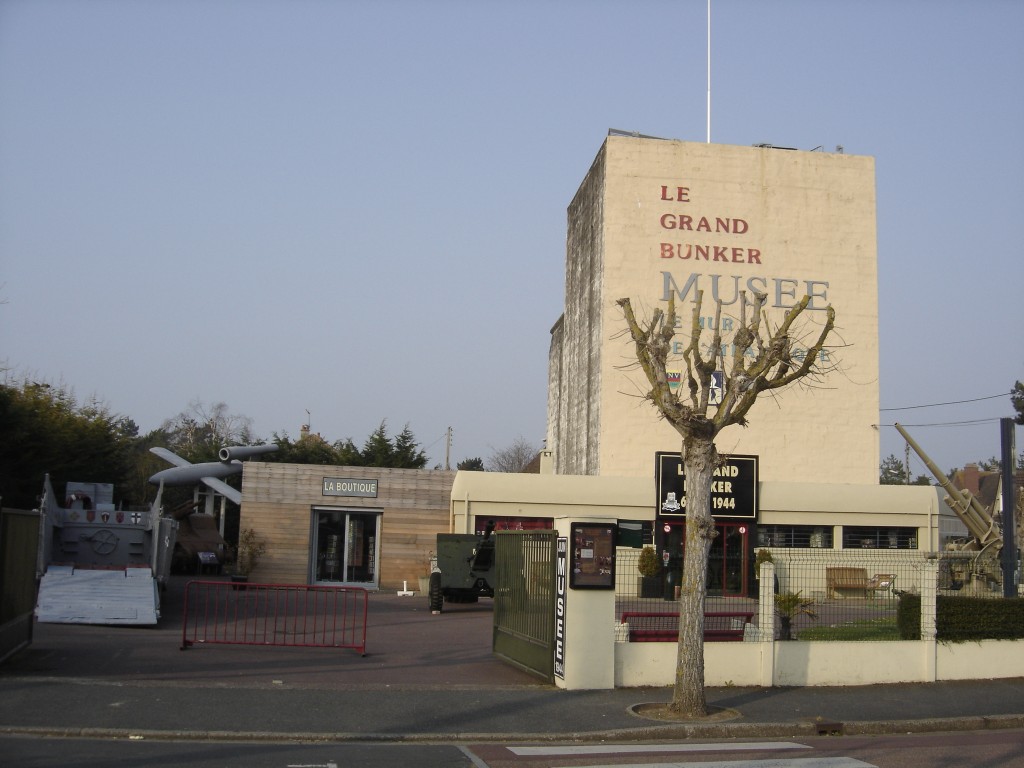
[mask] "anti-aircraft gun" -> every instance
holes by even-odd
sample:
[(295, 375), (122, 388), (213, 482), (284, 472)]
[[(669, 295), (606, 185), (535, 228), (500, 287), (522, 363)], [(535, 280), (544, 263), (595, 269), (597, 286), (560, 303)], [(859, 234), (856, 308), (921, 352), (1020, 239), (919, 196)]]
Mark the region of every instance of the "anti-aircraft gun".
[(1000, 557), (1003, 546), (1003, 538), (992, 511), (986, 508), (967, 489), (958, 489), (911, 437), (901, 425), (896, 423), (895, 428), (922, 460), (947, 494), (946, 502), (966, 526), (969, 536), (967, 540), (947, 545), (950, 550), (974, 553), (971, 558), (969, 574), (953, 574), (953, 581), (966, 584), (981, 579), (988, 581), (997, 581), (1001, 572)]
[(435, 614), (441, 613), (444, 602), (457, 603), (477, 602), (480, 597), (493, 597), (495, 576), (495, 544), (493, 536), (494, 522), (490, 521), (482, 537), (472, 534), (437, 534), (437, 566), (429, 578), (428, 598), (431, 611)]

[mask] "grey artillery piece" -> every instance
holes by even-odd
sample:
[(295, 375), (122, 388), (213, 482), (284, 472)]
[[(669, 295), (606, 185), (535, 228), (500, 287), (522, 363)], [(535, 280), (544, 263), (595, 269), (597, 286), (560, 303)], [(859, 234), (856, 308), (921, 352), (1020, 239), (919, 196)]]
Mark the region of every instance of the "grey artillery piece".
[(948, 587), (959, 590), (967, 586), (967, 592), (987, 592), (987, 585), (996, 584), (1002, 577), (1007, 592), (1015, 591), (1012, 577), (1013, 567), (1005, 568), (1001, 563), (1005, 547), (1012, 564), (1016, 559), (1016, 549), (1014, 532), (1015, 514), (1012, 504), (1007, 503), (1001, 526), (997, 521), (995, 508), (986, 507), (966, 489), (958, 489), (899, 423), (895, 423), (895, 428), (922, 460), (947, 494), (945, 501), (963, 523), (969, 535), (966, 540), (948, 543), (946, 548), (970, 555), (966, 570), (964, 564), (956, 563), (949, 567)]
[(483, 536), (468, 534), (437, 534), (437, 566), (429, 578), (428, 600), (431, 611), (436, 615), (442, 612), (444, 602), (459, 603), (477, 602), (480, 597), (494, 597), (495, 567), (495, 544), (493, 536), (494, 522), (489, 522)]

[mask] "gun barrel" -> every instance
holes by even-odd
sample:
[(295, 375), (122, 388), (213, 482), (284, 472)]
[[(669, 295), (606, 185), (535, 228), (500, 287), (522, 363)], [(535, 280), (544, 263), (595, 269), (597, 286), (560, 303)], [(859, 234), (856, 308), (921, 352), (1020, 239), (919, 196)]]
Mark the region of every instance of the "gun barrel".
[(949, 479), (911, 437), (899, 423), (894, 423), (895, 427), (922, 460), (949, 496), (952, 507), (971, 533), (983, 546), (1001, 538), (995, 530), (993, 518), (969, 492), (962, 492), (954, 486)]

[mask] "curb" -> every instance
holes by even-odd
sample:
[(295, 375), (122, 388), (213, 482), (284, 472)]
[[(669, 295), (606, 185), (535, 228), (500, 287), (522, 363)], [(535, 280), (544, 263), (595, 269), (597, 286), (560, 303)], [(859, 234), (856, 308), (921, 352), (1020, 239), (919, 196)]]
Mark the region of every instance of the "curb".
[(582, 743), (615, 740), (624, 742), (702, 739), (734, 739), (768, 737), (782, 738), (795, 737), (898, 734), (1013, 729), (1024, 729), (1024, 715), (997, 715), (954, 718), (930, 718), (896, 721), (857, 721), (842, 723), (812, 721), (764, 723), (674, 724), (592, 732), (575, 732), (510, 735), (506, 733), (421, 733), (417, 734), (300, 732), (141, 730), (105, 728), (68, 728), (0, 726), (0, 735), (85, 739), (173, 741), (240, 741), (274, 743), (442, 743), (450, 744), (486, 743), (534, 743), (567, 742)]

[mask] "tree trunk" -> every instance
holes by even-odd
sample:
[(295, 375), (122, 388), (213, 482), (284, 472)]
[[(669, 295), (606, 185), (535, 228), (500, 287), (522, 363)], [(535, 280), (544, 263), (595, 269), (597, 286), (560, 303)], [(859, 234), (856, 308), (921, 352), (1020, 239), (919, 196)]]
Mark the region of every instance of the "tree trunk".
[(680, 615), (676, 673), (671, 710), (686, 718), (697, 718), (708, 715), (704, 687), (704, 653), (703, 642), (707, 568), (710, 544), (716, 533), (710, 510), (711, 483), (717, 455), (712, 438), (693, 437), (683, 443), (683, 454), (686, 489), (686, 529), (684, 559), (679, 606)]

